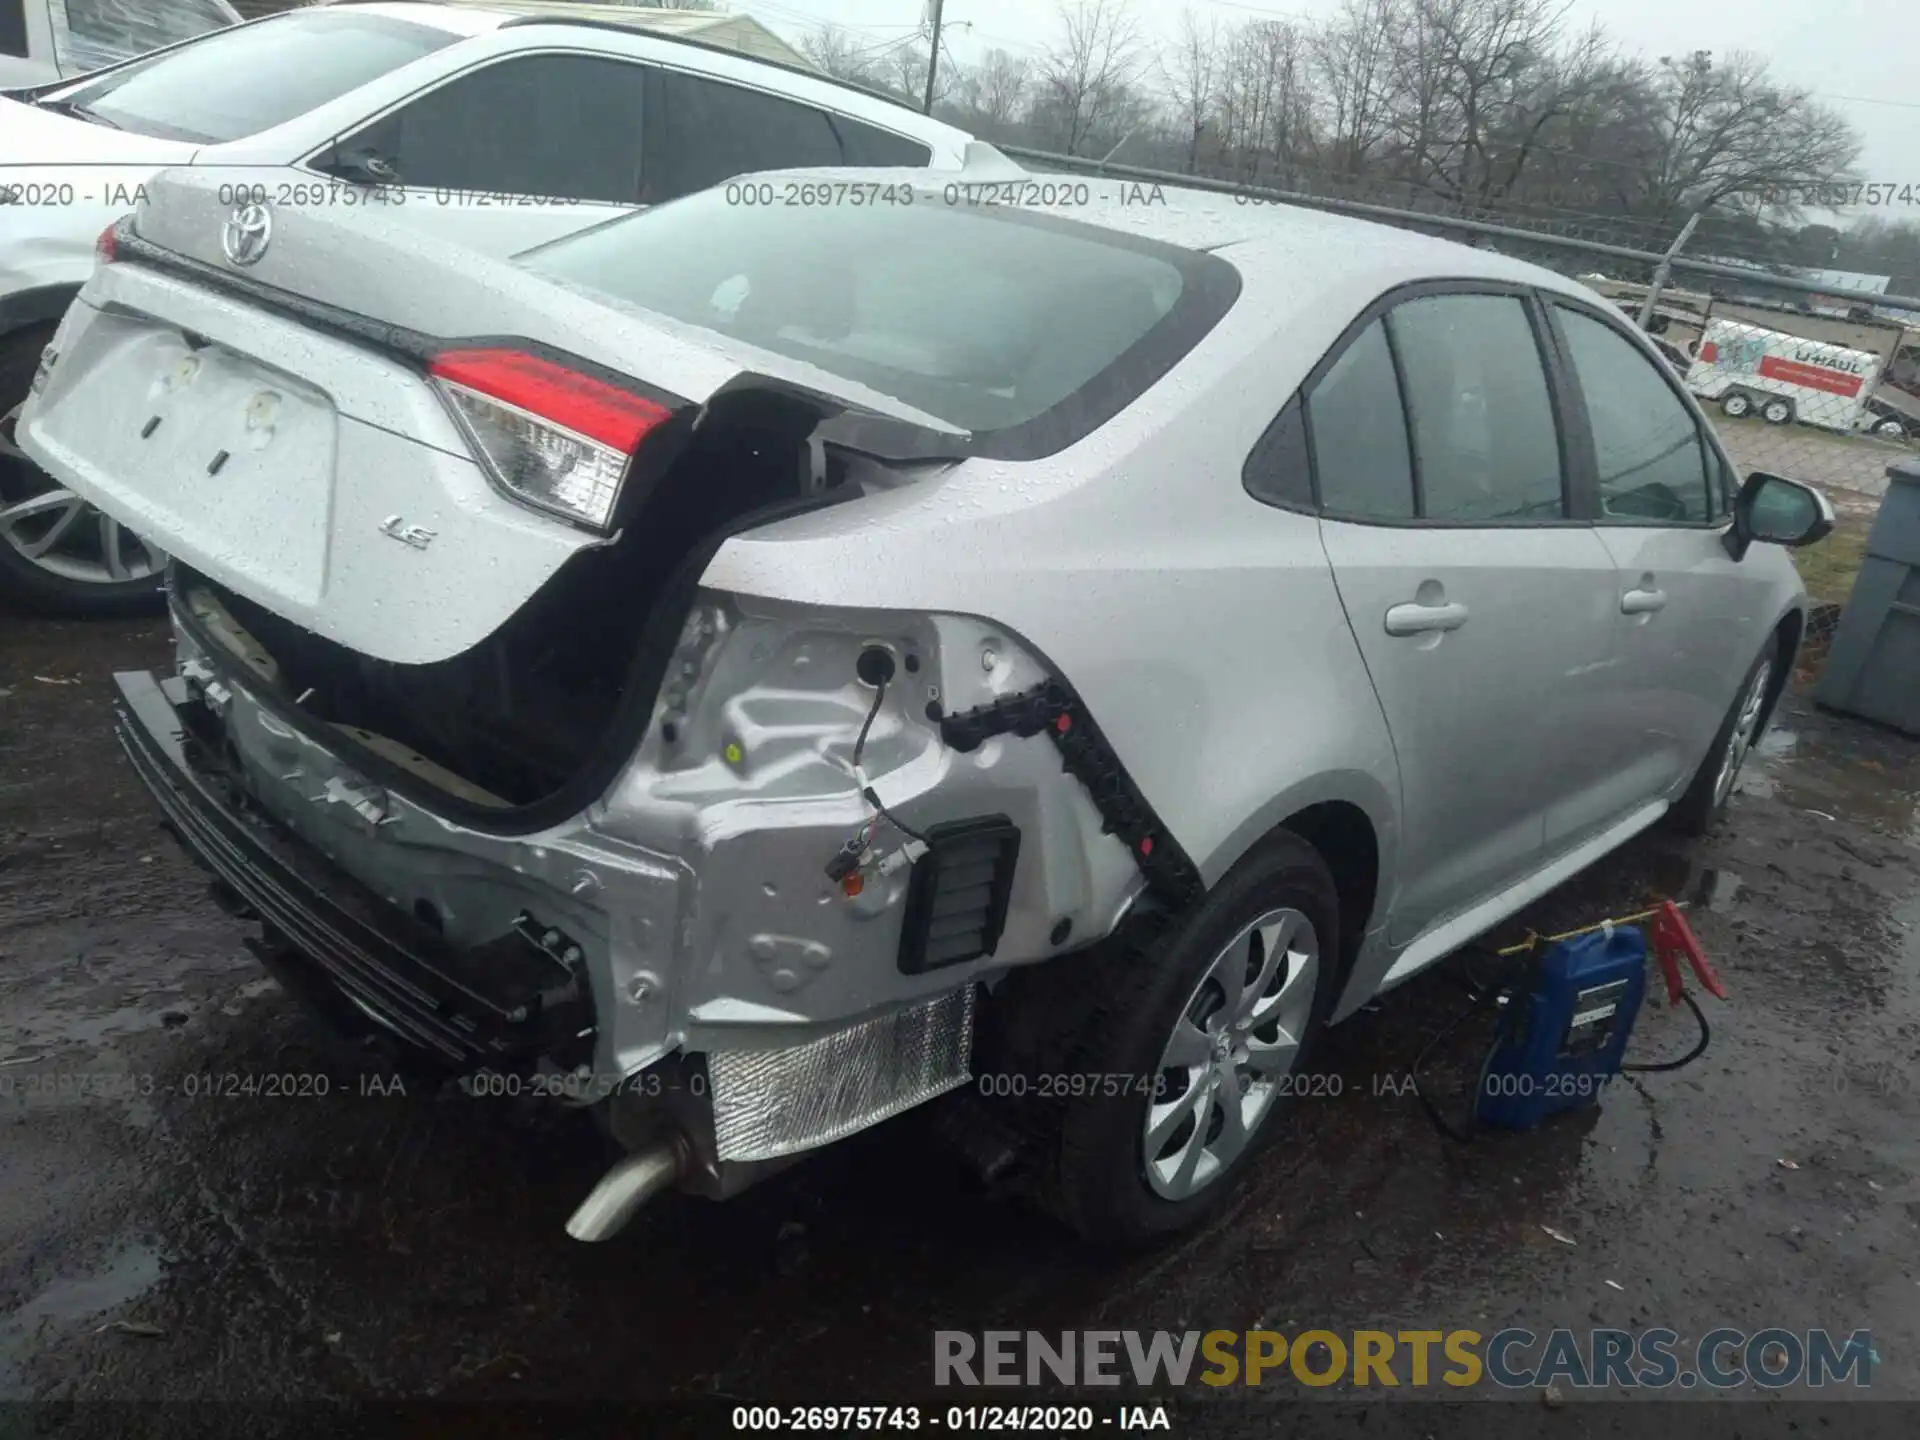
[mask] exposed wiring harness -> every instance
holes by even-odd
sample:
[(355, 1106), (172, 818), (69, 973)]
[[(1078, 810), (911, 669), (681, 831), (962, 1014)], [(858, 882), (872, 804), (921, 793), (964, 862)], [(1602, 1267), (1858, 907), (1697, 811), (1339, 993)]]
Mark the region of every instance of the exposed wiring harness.
[(880, 822), (884, 820), (906, 837), (908, 844), (903, 851), (887, 858), (880, 867), (885, 874), (913, 862), (926, 852), (929, 843), (923, 834), (898, 818), (881, 801), (862, 767), (864, 749), (873, 724), (885, 701), (892, 670), (889, 662), (887, 672), (876, 679), (874, 697), (856, 738), (851, 763), (860, 792), (874, 812), (867, 822), (836, 851), (826, 868), (828, 879), (842, 883), (860, 868), (872, 844)]

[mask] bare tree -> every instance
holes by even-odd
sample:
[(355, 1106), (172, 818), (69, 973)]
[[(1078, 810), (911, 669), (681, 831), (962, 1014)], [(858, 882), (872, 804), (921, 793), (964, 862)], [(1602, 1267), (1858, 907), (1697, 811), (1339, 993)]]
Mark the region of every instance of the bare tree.
[(954, 95), (971, 129), (989, 139), (1009, 137), (1026, 116), (1033, 84), (1032, 66), (1028, 60), (997, 48), (987, 51), (976, 65), (955, 68)]
[(869, 48), (840, 26), (827, 23), (800, 37), (798, 47), (810, 62), (823, 72), (836, 78), (869, 85), (881, 83)]
[[(917, 107), (924, 102), (930, 51), (928, 44), (916, 40), (886, 48), (878, 57), (882, 85), (912, 101)], [(943, 45), (941, 66), (935, 77), (934, 103), (938, 106), (953, 92), (955, 80), (952, 58)]]
[(1157, 66), (1159, 81), (1173, 108), (1175, 122), (1183, 129), (1187, 140), (1186, 170), (1191, 173), (1197, 172), (1201, 140), (1215, 106), (1222, 50), (1218, 17), (1210, 14), (1203, 22), (1190, 7), (1182, 12), (1178, 36), (1171, 51), (1160, 59)]
[(1313, 144), (1309, 94), (1309, 57), (1306, 31), (1291, 21), (1254, 21), (1242, 27), (1230, 45), (1224, 62), (1218, 102), (1222, 141), (1242, 179), (1258, 178), (1291, 184)]
[(1569, 0), (1503, 0), (1409, 0), (1391, 51), (1393, 133), (1400, 145), (1402, 167), (1407, 177), (1455, 202), (1482, 201), (1495, 187), (1494, 137), (1538, 121), (1536, 112), (1554, 106), (1553, 72), (1559, 23)]
[(1138, 32), (1125, 0), (1080, 0), (1072, 5), (1063, 2), (1060, 14), (1061, 34), (1040, 61), (1040, 76), (1051, 121), (1059, 128), (1067, 155), (1078, 154), (1090, 135), (1109, 123), (1123, 95), (1136, 76), (1140, 67)]
[(1765, 58), (1737, 52), (1716, 65), (1709, 51), (1697, 51), (1683, 57), (1661, 57), (1653, 88), (1656, 105), (1649, 119), (1646, 147), (1640, 157), (1644, 209), (1662, 217), (1715, 202), (1746, 213), (1792, 208), (1793, 193), (1849, 179), (1861, 144), (1844, 119), (1803, 90), (1780, 86), (1769, 79)]
[(1327, 149), (1337, 174), (1354, 176), (1372, 160), (1388, 129), (1390, 49), (1403, 7), (1403, 0), (1347, 0), (1338, 16), (1313, 34), (1312, 45), (1316, 86), (1321, 95), (1327, 132)]

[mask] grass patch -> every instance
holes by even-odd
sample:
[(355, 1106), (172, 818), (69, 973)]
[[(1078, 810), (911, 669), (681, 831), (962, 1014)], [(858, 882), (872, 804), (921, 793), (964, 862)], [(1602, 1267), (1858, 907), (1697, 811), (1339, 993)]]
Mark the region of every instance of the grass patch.
[(1867, 538), (1874, 516), (1842, 513), (1837, 516), (1833, 532), (1818, 544), (1791, 552), (1810, 596), (1816, 602), (1844, 603), (1849, 597), (1857, 574), (1862, 565)]

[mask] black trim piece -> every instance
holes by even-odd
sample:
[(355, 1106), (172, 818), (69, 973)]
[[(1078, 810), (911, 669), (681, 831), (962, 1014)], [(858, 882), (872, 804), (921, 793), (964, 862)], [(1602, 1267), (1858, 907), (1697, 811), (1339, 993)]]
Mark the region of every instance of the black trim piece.
[[(924, 833), (928, 852), (914, 863), (905, 906), (897, 965), (902, 974), (919, 974), (992, 956), (1003, 932), (1018, 862), (1021, 833), (1006, 815), (935, 824)], [(982, 850), (991, 855), (992, 872), (984, 905), (957, 912), (962, 916), (979, 916), (978, 946), (968, 951), (929, 959), (935, 924), (956, 917), (940, 913), (940, 901), (953, 898), (942, 885), (956, 859), (965, 854), (970, 864), (978, 864)]]
[(82, 288), (77, 285), (57, 285), (34, 288), (0, 297), (0, 340), (12, 332), (47, 320), (60, 320)]
[[(575, 1064), (595, 1023), (591, 995), (576, 947), (554, 947), (512, 932), (472, 951), (447, 946), (427, 925), (384, 901), (246, 803), (244, 787), (214, 738), (219, 722), (190, 697), (178, 702), (146, 671), (116, 674), (116, 736), (183, 847), (304, 961), (305, 977), (369, 1008), (414, 1047), (454, 1066), (523, 1065), (546, 1055)], [(521, 933), (538, 923), (525, 916)]]
[(1149, 885), (1169, 907), (1184, 908), (1201, 900), (1206, 890), (1198, 869), (1149, 804), (1075, 692), (1061, 680), (1052, 680), (970, 711), (943, 715), (938, 721), (944, 741), (960, 753), (972, 752), (989, 738), (1007, 733), (1024, 738), (1045, 732), (1060, 752), (1064, 771), (1083, 784), (1102, 818), (1102, 831), (1120, 837)]
[(1599, 516), (1599, 499), (1587, 416), (1578, 383), (1552, 315), (1546, 292), (1535, 290), (1528, 296), (1527, 309), (1546, 376), (1561, 456), (1563, 483), (1563, 501), (1568, 517), (1590, 525)]
[(1400, 350), (1393, 310), (1389, 310), (1381, 315), (1382, 334), (1388, 351), (1406, 442), (1409, 465), (1413, 518), (1423, 520), (1427, 518), (1425, 488), (1421, 451), (1415, 423), (1409, 402), (1406, 369)]

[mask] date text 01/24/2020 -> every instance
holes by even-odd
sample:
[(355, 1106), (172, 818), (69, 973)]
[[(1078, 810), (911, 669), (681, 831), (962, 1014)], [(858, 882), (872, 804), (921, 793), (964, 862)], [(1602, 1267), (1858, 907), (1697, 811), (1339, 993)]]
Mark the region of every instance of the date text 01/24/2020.
[(1028, 1432), (1052, 1435), (1108, 1429), (1124, 1431), (1173, 1429), (1167, 1409), (1158, 1405), (1124, 1405), (1108, 1409), (1082, 1405), (956, 1405), (927, 1413), (912, 1405), (813, 1405), (807, 1406), (739, 1405), (731, 1413), (733, 1431), (910, 1433), (922, 1430)]

